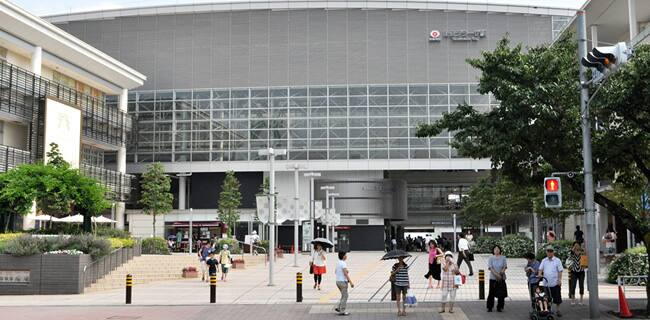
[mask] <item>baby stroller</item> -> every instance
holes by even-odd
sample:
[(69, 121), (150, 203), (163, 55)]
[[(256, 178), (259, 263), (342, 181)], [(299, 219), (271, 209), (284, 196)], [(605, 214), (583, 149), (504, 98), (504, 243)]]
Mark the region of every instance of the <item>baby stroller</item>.
[[(531, 300), (531, 304), (532, 310), (530, 313), (530, 320), (555, 320), (555, 314), (552, 310), (552, 301), (550, 289), (546, 286), (543, 286), (546, 280), (545, 278), (540, 278), (538, 283), (535, 285), (528, 284)], [(545, 311), (540, 305), (541, 298), (546, 304), (547, 307)], [(534, 290), (539, 287), (540, 295)]]

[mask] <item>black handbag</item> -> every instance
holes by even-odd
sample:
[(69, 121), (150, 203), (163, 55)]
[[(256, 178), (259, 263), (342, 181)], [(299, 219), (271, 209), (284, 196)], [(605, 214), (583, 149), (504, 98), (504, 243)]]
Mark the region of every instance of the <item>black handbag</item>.
[(472, 261), (476, 260), (474, 258), (474, 254), (472, 252), (468, 251), (466, 251), (468, 261)]
[(309, 274), (313, 274), (313, 263), (310, 263), (309, 272)]

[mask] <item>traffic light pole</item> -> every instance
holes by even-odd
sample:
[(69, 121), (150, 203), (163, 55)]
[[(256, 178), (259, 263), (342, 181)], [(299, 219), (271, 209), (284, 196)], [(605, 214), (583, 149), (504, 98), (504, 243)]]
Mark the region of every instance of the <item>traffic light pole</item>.
[(589, 318), (594, 319), (599, 317), (598, 286), (598, 282), (597, 265), (599, 260), (597, 248), (598, 237), (595, 225), (594, 188), (593, 179), (592, 157), (591, 142), (591, 124), (589, 116), (589, 92), (586, 82), (586, 68), (581, 64), (580, 59), (587, 56), (587, 47), (586, 30), (585, 11), (579, 10), (576, 17), (577, 24), (579, 60), (578, 60), (580, 81), (581, 85), (580, 96), (581, 117), (583, 140), (583, 158), (585, 211), (587, 223), (587, 233), (588, 265), (587, 280), (589, 295)]

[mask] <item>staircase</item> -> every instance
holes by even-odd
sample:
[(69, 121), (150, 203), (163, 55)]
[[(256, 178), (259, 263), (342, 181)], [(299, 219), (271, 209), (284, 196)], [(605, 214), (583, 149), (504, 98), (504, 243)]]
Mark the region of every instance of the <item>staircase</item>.
[[(182, 279), (182, 269), (191, 266), (195, 267), (200, 273), (200, 266), (198, 258), (195, 254), (173, 254), (171, 255), (144, 255), (136, 257), (132, 260), (116, 269), (94, 283), (90, 287), (85, 289), (85, 293), (114, 289), (124, 288), (126, 275), (129, 274), (133, 275), (133, 284), (142, 284), (156, 281), (175, 280)], [(246, 268), (265, 263), (266, 255), (253, 256), (247, 255), (244, 258), (246, 262)], [(232, 255), (236, 259), (241, 259), (241, 255)], [(236, 268), (235, 271), (240, 271)]]

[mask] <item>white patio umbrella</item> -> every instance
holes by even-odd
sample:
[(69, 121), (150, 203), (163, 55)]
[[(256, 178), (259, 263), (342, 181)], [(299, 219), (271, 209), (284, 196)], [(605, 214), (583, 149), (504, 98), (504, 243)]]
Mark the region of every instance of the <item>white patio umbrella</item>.
[(83, 223), (84, 218), (83, 215), (79, 214), (77, 214), (75, 215), (67, 216), (58, 220), (58, 222), (73, 223)]
[(37, 215), (34, 219), (35, 221), (56, 222), (60, 221), (60, 219), (46, 214), (41, 214), (43, 215)]
[(92, 222), (97, 223), (116, 223), (117, 221), (107, 218), (103, 216), (98, 216), (100, 217), (93, 217), (91, 218)]

